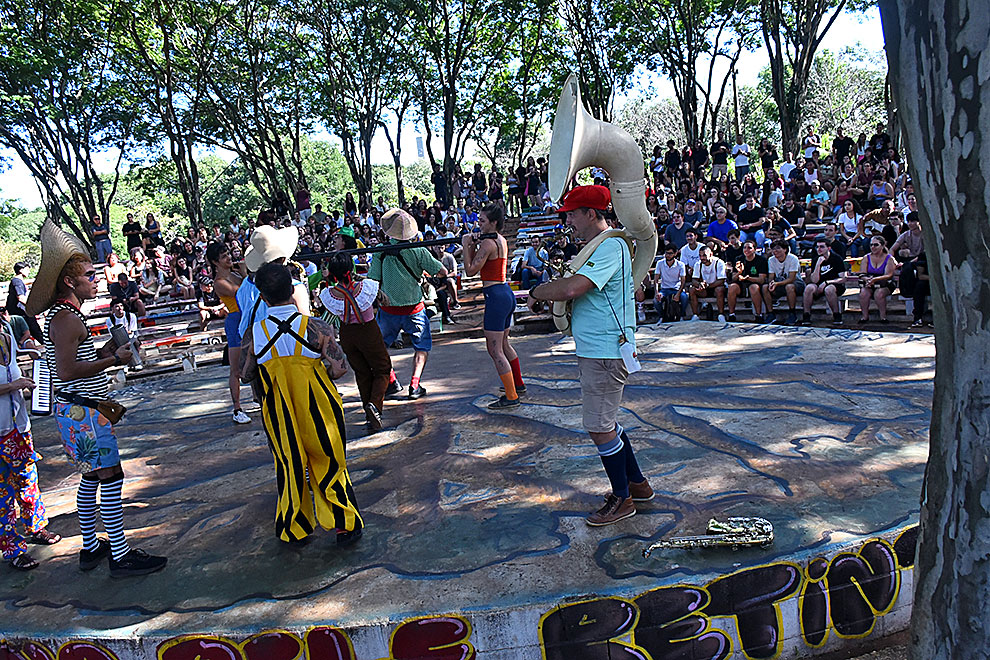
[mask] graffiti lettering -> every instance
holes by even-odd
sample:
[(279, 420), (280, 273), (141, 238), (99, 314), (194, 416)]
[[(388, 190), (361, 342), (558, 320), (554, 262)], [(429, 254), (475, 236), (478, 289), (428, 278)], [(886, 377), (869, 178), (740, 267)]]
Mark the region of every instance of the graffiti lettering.
[(829, 598), (831, 619), (837, 635), (841, 637), (863, 637), (872, 631), (877, 615), (885, 614), (892, 606), (899, 590), (899, 574), (895, 552), (891, 545), (883, 541), (871, 541), (864, 545), (858, 554), (840, 553), (831, 560), (826, 578)]
[(618, 640), (636, 628), (640, 610), (635, 604), (621, 598), (602, 598), (560, 606), (544, 615), (539, 623), (539, 635), (544, 660), (570, 660), (574, 658), (585, 660), (646, 660), (650, 658), (638, 647)]
[(242, 653), (245, 660), (297, 660), (302, 654), (303, 646), (299, 638), (292, 633), (281, 631), (273, 631), (254, 635), (241, 644)]
[(171, 639), (164, 642), (158, 648), (158, 660), (243, 660), (243, 656), (236, 644), (222, 638), (207, 636), (191, 635)]
[(476, 652), (469, 640), (471, 633), (470, 624), (462, 617), (424, 617), (407, 621), (400, 625), (393, 633), (390, 643), (391, 660), (474, 660)]
[(305, 644), (307, 651), (307, 659), (312, 660), (355, 660), (355, 655), (350, 638), (342, 631), (335, 628), (325, 627), (318, 627), (308, 630), (305, 636)]
[(706, 587), (711, 596), (711, 602), (704, 612), (710, 616), (735, 616), (742, 651), (749, 658), (772, 658), (778, 654), (781, 641), (781, 618), (779, 602), (790, 597), (799, 590), (803, 571), (798, 565), (790, 563), (781, 563), (744, 570), (715, 580)]
[(640, 617), (635, 634), (636, 643), (647, 651), (654, 660), (663, 660), (690, 657), (699, 660), (721, 660), (731, 654), (731, 641), (722, 631), (708, 629), (709, 617), (699, 613), (709, 604), (710, 596), (706, 590), (689, 586), (674, 586), (655, 589), (638, 596), (634, 601), (639, 608)]
[(818, 647), (824, 645), (828, 635), (828, 602), (827, 591), (824, 579), (828, 569), (828, 562), (822, 558), (814, 558), (808, 565), (805, 572), (806, 580), (801, 593), (801, 615), (800, 619), (803, 638), (809, 646)]

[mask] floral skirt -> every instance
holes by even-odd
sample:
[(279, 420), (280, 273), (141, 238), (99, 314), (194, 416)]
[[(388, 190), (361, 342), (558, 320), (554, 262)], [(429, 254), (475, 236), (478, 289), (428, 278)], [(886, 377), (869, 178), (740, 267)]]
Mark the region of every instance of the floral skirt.
[(40, 495), (36, 465), (37, 456), (34, 450), (31, 434), (14, 429), (0, 439), (0, 554), (8, 561), (27, 551), (27, 538), (44, 528), (48, 522), (45, 508)]
[(56, 402), (54, 413), (65, 453), (75, 464), (77, 469), (84, 474), (98, 469), (116, 466), (120, 463), (117, 441), (110, 421), (95, 409), (75, 404)]

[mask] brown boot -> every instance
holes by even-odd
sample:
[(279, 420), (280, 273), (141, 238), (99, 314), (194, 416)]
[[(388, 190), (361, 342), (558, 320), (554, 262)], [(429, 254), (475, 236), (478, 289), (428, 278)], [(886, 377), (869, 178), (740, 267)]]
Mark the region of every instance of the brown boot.
[(604, 505), (597, 511), (593, 513), (586, 518), (586, 523), (590, 526), (602, 526), (609, 525), (630, 517), (636, 514), (636, 509), (631, 497), (621, 498), (611, 493), (606, 496)]
[(644, 479), (644, 481), (637, 483), (630, 482), (629, 485), (630, 494), (633, 502), (645, 502), (654, 499), (655, 494), (648, 481)]

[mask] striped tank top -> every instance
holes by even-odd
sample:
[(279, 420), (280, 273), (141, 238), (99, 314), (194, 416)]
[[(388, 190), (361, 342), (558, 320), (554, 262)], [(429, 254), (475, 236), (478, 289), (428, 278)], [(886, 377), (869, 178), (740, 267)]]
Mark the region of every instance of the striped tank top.
[[(45, 339), (46, 359), (51, 375), (53, 392), (64, 391), (94, 398), (105, 398), (109, 391), (109, 379), (104, 371), (85, 378), (76, 379), (69, 381), (62, 381), (58, 378), (55, 360), (55, 347), (49, 329), (53, 318), (60, 310), (68, 310), (79, 318), (85, 327), (85, 318), (79, 310), (70, 304), (59, 301), (51, 308), (46, 318), (44, 335)], [(87, 328), (86, 339), (78, 346), (76, 353), (76, 361), (98, 361), (98, 357), (94, 341)]]

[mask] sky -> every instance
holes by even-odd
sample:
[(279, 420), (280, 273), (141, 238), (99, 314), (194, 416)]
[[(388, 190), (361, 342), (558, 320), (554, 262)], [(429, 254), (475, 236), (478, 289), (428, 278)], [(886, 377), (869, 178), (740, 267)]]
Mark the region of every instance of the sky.
[[(838, 52), (849, 46), (861, 45), (873, 51), (881, 51), (883, 44), (882, 30), (878, 10), (874, 8), (867, 13), (845, 14), (839, 17), (826, 36), (821, 48)], [(0, 156), (8, 165), (0, 173), (0, 198), (16, 200), (19, 205), (31, 209), (41, 205), (41, 199), (30, 173), (12, 150), (0, 149)], [(629, 94), (616, 99), (617, 107), (627, 102), (636, 102), (647, 97), (652, 98), (673, 96), (673, 90), (668, 81), (654, 75), (644, 78)], [(740, 86), (751, 86), (756, 84), (759, 72), (767, 63), (765, 49), (742, 54), (737, 67), (738, 75), (737, 81)], [(402, 149), (404, 165), (417, 159), (416, 126), (404, 127)], [(372, 158), (375, 163), (391, 163), (391, 157), (384, 134), (378, 134), (372, 142)], [(116, 154), (108, 152), (102, 155), (102, 161), (98, 160), (97, 169), (101, 171), (111, 171)], [(233, 153), (219, 152), (220, 156), (229, 161), (233, 158)], [(336, 139), (328, 134), (314, 136), (329, 141)]]

